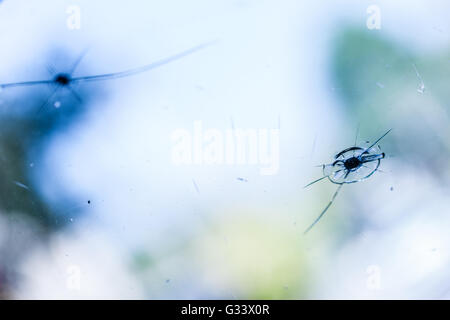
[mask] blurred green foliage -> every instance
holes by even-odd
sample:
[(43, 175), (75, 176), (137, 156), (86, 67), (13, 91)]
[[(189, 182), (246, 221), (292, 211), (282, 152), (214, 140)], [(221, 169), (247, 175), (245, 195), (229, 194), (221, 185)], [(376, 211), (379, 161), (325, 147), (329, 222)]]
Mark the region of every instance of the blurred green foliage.
[[(395, 155), (415, 166), (424, 166), (437, 176), (450, 173), (447, 157), (450, 152), (450, 123), (449, 119), (450, 101), (450, 77), (450, 48), (431, 53), (427, 52), (419, 53), (411, 46), (389, 38), (383, 32), (349, 27), (341, 30), (337, 35), (334, 42), (334, 49), (331, 55), (332, 67), (331, 74), (336, 93), (342, 104), (350, 123), (360, 123), (363, 132), (370, 132), (370, 136), (390, 128), (394, 129), (391, 135), (383, 144), (393, 141), (390, 149)], [(440, 156), (436, 157), (437, 152)]]

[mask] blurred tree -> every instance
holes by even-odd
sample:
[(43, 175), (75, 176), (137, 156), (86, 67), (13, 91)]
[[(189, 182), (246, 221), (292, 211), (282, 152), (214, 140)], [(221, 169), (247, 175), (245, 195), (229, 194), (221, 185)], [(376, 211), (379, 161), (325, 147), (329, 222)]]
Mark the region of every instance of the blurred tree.
[[(450, 48), (432, 55), (416, 53), (406, 45), (387, 38), (383, 33), (357, 28), (347, 28), (340, 31), (335, 38), (334, 49), (331, 56), (332, 62), (332, 80), (337, 94), (343, 103), (343, 107), (352, 123), (361, 123), (362, 132), (379, 132), (393, 127), (392, 138), (388, 141), (394, 141), (393, 150), (395, 155), (414, 166), (424, 166), (437, 177), (449, 177), (450, 167), (444, 154), (448, 156), (450, 151), (449, 90), (450, 80), (447, 76), (450, 72)], [(437, 153), (442, 156), (436, 158)]]
[[(4, 89), (1, 94), (0, 131), (0, 194), (0, 222), (6, 225), (6, 233), (0, 242), (0, 296), (5, 294), (7, 286), (17, 281), (19, 277), (15, 269), (20, 260), (33, 245), (45, 240), (49, 235), (65, 226), (68, 222), (57, 209), (50, 206), (42, 196), (39, 189), (39, 182), (33, 178), (33, 170), (42, 170), (43, 166), (41, 161), (48, 139), (64, 130), (76, 122), (94, 96), (93, 92), (88, 86), (77, 89), (81, 100), (62, 90), (50, 99), (51, 89), (47, 84), (34, 87)], [(72, 59), (68, 59), (66, 55), (57, 54), (60, 59), (51, 58), (52, 64), (59, 63), (70, 64)], [(72, 197), (61, 190), (59, 195), (63, 201), (70, 201)], [(40, 75), (44, 80), (49, 75)], [(71, 210), (71, 215), (77, 214)], [(42, 107), (42, 112), (37, 111)]]

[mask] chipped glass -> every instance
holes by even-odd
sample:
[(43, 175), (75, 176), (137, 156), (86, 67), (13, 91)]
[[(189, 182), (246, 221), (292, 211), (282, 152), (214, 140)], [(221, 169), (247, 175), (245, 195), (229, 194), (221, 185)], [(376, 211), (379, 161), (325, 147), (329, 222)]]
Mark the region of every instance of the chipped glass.
[(305, 234), (320, 220), (332, 204), (344, 184), (356, 183), (368, 178), (378, 170), (381, 162), (385, 155), (377, 144), (382, 139), (392, 130), (390, 129), (367, 148), (359, 147), (355, 145), (346, 149), (345, 149), (334, 156), (334, 161), (330, 164), (326, 164), (322, 165), (324, 176), (306, 185), (305, 188), (326, 178), (333, 183), (339, 185), (331, 200), (315, 221), (305, 230)]

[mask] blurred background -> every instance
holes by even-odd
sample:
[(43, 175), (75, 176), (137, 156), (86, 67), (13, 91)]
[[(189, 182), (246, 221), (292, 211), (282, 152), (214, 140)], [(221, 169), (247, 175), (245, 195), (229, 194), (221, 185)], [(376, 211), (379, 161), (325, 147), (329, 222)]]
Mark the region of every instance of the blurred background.
[[(78, 98), (65, 88), (53, 96), (49, 85), (4, 88), (0, 93), (0, 299), (450, 299), (450, 161), (450, 91), (450, 29), (448, 1), (325, 1), (315, 2), (252, 0), (133, 1), (97, 0), (49, 1), (4, 0), (0, 2), (0, 83), (52, 79), (55, 73), (66, 72), (85, 51), (74, 77), (122, 71), (147, 64), (215, 39), (214, 45), (156, 69), (129, 78), (74, 84)], [(196, 121), (223, 134), (231, 129), (279, 130), (279, 146), (271, 145), (279, 157), (279, 169), (269, 175), (261, 175), (259, 164), (174, 164), (172, 155), (174, 148), (173, 133), (180, 129), (193, 134)], [(357, 143), (363, 145), (394, 129), (379, 143), (386, 156), (376, 174), (362, 182), (345, 186), (325, 216), (306, 236), (302, 234), (330, 200), (337, 187), (326, 180), (304, 189), (305, 184), (323, 176), (319, 164), (331, 162), (334, 154), (354, 144), (358, 126)]]

